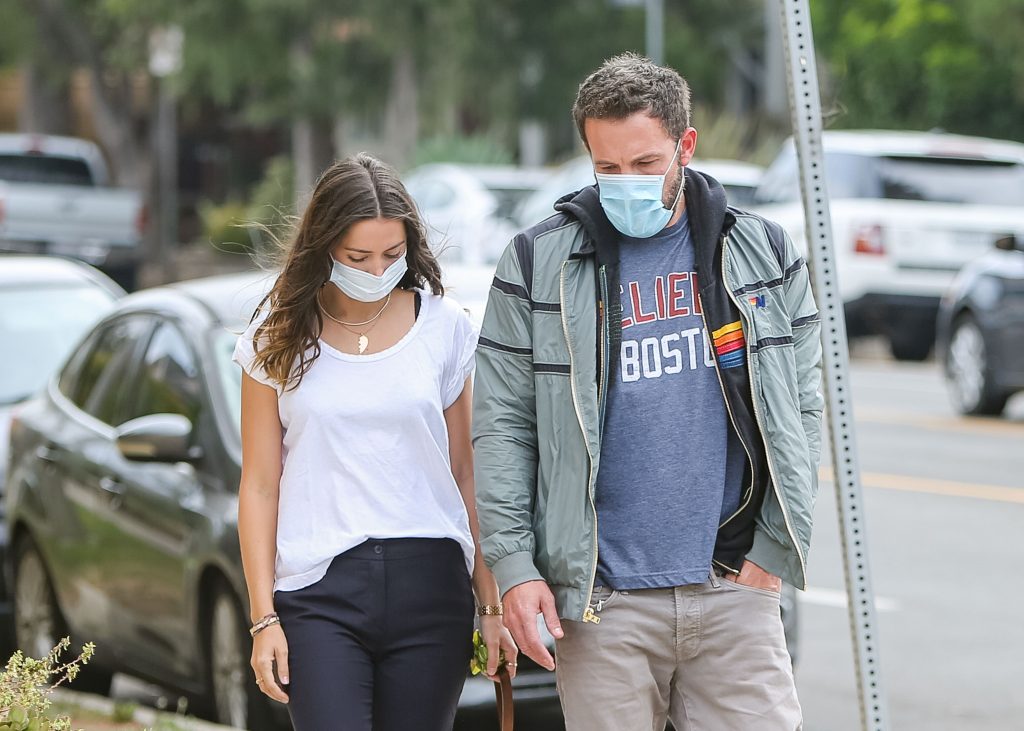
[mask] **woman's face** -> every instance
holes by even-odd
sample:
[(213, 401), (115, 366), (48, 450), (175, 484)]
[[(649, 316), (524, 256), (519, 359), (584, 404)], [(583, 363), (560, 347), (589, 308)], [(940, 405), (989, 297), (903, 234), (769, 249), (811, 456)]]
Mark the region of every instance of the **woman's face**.
[(379, 276), (390, 266), (405, 255), (407, 250), (406, 231), (403, 221), (392, 219), (377, 218), (360, 221), (350, 227), (341, 240), (332, 250), (332, 256), (338, 261), (348, 266)]

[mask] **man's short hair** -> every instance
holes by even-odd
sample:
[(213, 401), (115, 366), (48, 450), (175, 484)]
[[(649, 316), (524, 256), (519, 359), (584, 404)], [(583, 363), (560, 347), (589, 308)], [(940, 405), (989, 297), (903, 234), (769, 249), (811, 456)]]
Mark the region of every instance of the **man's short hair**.
[(586, 119), (623, 119), (639, 112), (645, 112), (660, 121), (670, 137), (679, 139), (690, 125), (691, 115), (689, 86), (679, 73), (670, 68), (657, 65), (650, 60), (635, 53), (627, 52), (608, 59), (581, 84), (573, 108), (573, 115), (582, 141), (589, 148), (584, 128)]

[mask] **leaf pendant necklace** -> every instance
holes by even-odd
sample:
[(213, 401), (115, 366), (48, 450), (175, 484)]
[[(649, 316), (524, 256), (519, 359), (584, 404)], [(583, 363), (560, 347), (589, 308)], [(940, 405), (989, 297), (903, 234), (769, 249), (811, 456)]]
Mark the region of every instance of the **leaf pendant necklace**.
[[(358, 336), (358, 354), (363, 354), (369, 346), (368, 332), (375, 326), (377, 321), (385, 311), (391, 300), (391, 293), (389, 293), (384, 304), (377, 314), (368, 320), (360, 323), (347, 323), (335, 317), (326, 309), (318, 293), (317, 298), (318, 304), (323, 314), (333, 321), (342, 326), (347, 330)], [(352, 328), (365, 326), (370, 325), (364, 330), (356, 330)]]

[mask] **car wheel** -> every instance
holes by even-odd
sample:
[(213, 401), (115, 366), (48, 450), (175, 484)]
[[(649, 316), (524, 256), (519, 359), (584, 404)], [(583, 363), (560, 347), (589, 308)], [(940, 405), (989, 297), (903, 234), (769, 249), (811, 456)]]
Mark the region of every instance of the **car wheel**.
[[(45, 657), (63, 636), (67, 635), (66, 626), (59, 612), (54, 591), (42, 558), (39, 552), (30, 540), (26, 539), (19, 542), (16, 555), (13, 598), (15, 639), (16, 646), (29, 656), (37, 659)], [(74, 690), (108, 695), (112, 686), (113, 673), (93, 663), (83, 667), (74, 681)]]
[(920, 362), (925, 360), (930, 354), (934, 341), (919, 334), (900, 334), (891, 336), (890, 343), (890, 351), (894, 358), (900, 361)]
[(211, 604), (208, 631), (209, 644), (207, 653), (208, 663), (210, 706), (214, 721), (231, 727), (253, 731), (275, 731), (277, 726), (271, 717), (271, 710), (265, 696), (256, 686), (250, 664), (251, 642), (245, 627), (238, 603), (229, 591), (222, 587), (217, 592)]
[(946, 370), (947, 383), (955, 406), (960, 413), (967, 415), (997, 415), (1002, 412), (1008, 399), (1008, 394), (998, 391), (994, 385), (989, 367), (986, 343), (981, 329), (971, 315), (963, 315), (954, 322), (946, 357)]

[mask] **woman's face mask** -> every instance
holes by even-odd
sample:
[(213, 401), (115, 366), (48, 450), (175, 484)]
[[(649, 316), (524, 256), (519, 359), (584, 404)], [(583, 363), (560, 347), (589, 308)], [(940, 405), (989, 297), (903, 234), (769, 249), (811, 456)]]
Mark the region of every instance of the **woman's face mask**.
[(681, 141), (676, 146), (671, 162), (665, 172), (659, 175), (631, 175), (594, 173), (598, 184), (601, 204), (610, 222), (621, 234), (634, 238), (648, 238), (663, 230), (671, 219), (683, 191), (682, 179), (672, 207), (665, 207), (662, 198), (666, 179), (673, 166), (678, 164)]
[(407, 256), (403, 256), (392, 264), (379, 276), (344, 264), (332, 257), (333, 263), (330, 281), (334, 284), (346, 295), (355, 300), (367, 303), (376, 302), (387, 296), (400, 282), (408, 270)]

